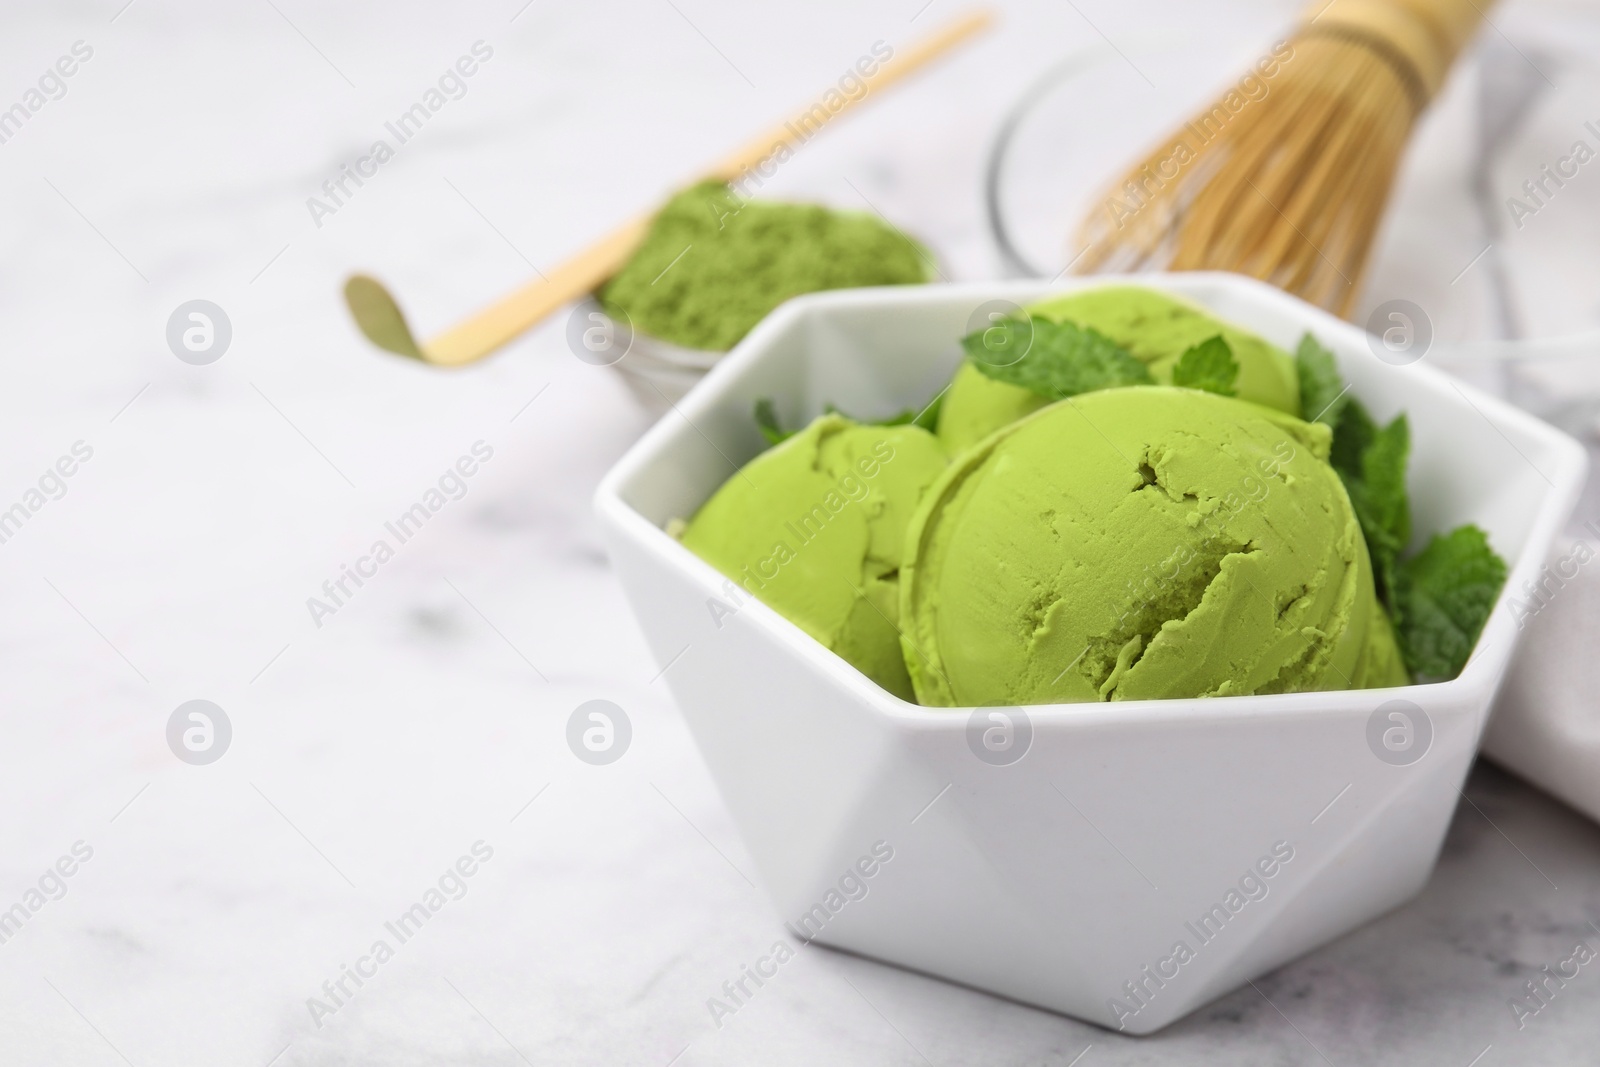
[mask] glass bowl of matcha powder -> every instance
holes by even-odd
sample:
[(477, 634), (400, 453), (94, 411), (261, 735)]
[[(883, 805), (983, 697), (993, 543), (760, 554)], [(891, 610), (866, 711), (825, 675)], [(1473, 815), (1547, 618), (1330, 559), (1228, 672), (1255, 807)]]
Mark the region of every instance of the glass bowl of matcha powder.
[(691, 186), (668, 201), (653, 220), (642, 243), (623, 268), (593, 295), (601, 311), (633, 332), (627, 354), (616, 364), (639, 399), (656, 411), (681, 398), (705, 372), (775, 307), (794, 296), (823, 290), (928, 282), (935, 269), (931, 254), (923, 245), (870, 213), (836, 211), (819, 205), (743, 199), (719, 181)]

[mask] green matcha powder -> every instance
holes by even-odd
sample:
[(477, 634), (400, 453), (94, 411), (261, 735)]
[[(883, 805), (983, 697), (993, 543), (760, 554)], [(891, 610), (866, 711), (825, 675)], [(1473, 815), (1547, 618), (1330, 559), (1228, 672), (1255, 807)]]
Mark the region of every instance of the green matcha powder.
[(609, 314), (625, 313), (637, 331), (684, 347), (726, 352), (782, 301), (801, 294), (829, 289), (926, 282), (932, 258), (920, 244), (870, 214), (835, 211), (815, 205), (742, 200), (722, 183), (710, 182), (691, 187), (670, 200), (656, 217), (636, 254), (597, 294)]

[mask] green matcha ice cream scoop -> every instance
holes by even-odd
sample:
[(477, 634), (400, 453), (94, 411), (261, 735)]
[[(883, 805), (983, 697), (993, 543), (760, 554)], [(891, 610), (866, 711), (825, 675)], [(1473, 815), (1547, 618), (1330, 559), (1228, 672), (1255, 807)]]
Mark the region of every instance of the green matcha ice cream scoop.
[[(1297, 374), (1292, 356), (1255, 335), (1217, 319), (1198, 305), (1143, 286), (1113, 285), (1084, 290), (1033, 305), (1026, 310), (1032, 316), (1091, 329), (1111, 340), (1147, 366), (1156, 384), (1171, 384), (1174, 366), (1188, 349), (1221, 335), (1239, 366), (1235, 390), (1238, 397), (1293, 415), (1301, 415)], [(968, 360), (958, 370), (943, 401), (937, 433), (952, 455), (978, 442), (990, 433), (1049, 404), (1051, 400), (1016, 385), (988, 377)]]
[(1392, 635), (1376, 601), (1367, 549), (1344, 487), (1327, 461), (1329, 429), (1241, 399), (1165, 386), (1139, 386), (1086, 393), (1040, 410), (958, 457), (931, 488), (911, 523), (900, 581), (905, 657), (919, 702), (938, 706), (1001, 705), (1257, 694), (1407, 684)]
[(688, 548), (890, 692), (909, 700), (913, 695), (897, 632), (899, 611), (898, 578), (906, 528), (925, 491), (947, 464), (946, 455), (934, 435), (916, 426), (862, 426), (836, 413), (818, 417), (804, 430), (757, 457), (723, 485), (690, 521), (681, 539)]

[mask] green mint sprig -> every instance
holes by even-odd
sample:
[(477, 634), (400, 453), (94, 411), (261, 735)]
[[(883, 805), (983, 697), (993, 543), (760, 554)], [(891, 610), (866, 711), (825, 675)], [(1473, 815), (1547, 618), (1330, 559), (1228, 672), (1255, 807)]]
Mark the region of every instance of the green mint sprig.
[(1011, 319), (964, 337), (961, 344), (972, 364), (988, 378), (1024, 388), (1053, 401), (1106, 388), (1155, 383), (1147, 367), (1117, 344), (1096, 331), (1067, 322), (1058, 323), (1035, 317), (1025, 320)]
[[(910, 425), (919, 427), (931, 433), (935, 431), (946, 391), (942, 391), (929, 403), (920, 410), (908, 408), (883, 420), (860, 419), (846, 413), (830, 402), (824, 405), (824, 413), (840, 415), (859, 425), (868, 426), (891, 427)], [(760, 398), (755, 402), (753, 416), (755, 422), (769, 445), (777, 445), (795, 435), (798, 431), (783, 429), (777, 415), (775, 405), (771, 398)]]
[(1444, 535), (1436, 535), (1421, 552), (1400, 564), (1395, 576), (1394, 596), (1397, 615), (1403, 620), (1402, 650), (1407, 664), (1419, 682), (1453, 679), (1466, 663), (1507, 577), (1507, 565), (1489, 546), (1484, 530), (1468, 523)]
[(1412, 534), (1406, 476), (1410, 441), (1408, 420), (1401, 414), (1380, 430), (1362, 404), (1347, 396), (1336, 428), (1330, 462), (1342, 478), (1369, 548), (1379, 597), (1392, 608), (1395, 568)]
[(1405, 664), (1415, 680), (1425, 682), (1454, 679), (1465, 665), (1505, 582), (1508, 569), (1481, 529), (1469, 523), (1434, 538), (1416, 555), (1401, 559), (1412, 532), (1406, 477), (1410, 443), (1409, 424), (1402, 413), (1381, 429), (1364, 406), (1347, 392), (1331, 353), (1307, 333), (1298, 347), (1296, 362), (1300, 375), (1302, 409), (1307, 417), (1330, 425), (1334, 432), (1329, 460), (1344, 484), (1366, 541), (1379, 597), (1390, 616)]
[(1173, 368), (1172, 385), (1207, 391), (1229, 397), (1236, 395), (1236, 384), (1240, 368), (1227, 341), (1220, 334), (1187, 349)]
[(772, 398), (761, 398), (755, 401), (753, 419), (769, 445), (778, 445), (798, 431), (786, 431), (780, 425)]
[(1311, 334), (1307, 333), (1300, 342), (1295, 358), (1298, 374), (1302, 413), (1307, 421), (1322, 422), (1331, 427), (1336, 427), (1348, 398), (1348, 389), (1343, 382), (1332, 352), (1322, 346)]

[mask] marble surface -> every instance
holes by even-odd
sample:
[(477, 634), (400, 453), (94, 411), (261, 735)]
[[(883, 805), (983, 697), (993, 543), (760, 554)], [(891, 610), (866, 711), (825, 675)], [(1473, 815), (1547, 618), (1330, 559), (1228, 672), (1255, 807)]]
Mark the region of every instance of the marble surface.
[[(443, 374), (373, 352), (353, 331), (336, 296), (347, 272), (367, 268), (391, 282), (424, 333), (572, 252), (762, 124), (819, 91), (879, 38), (900, 45), (954, 11), (948, 0), (765, 8), (706, 0), (317, 4), (299, 0), (75, 0), (8, 5), (0, 38), (0, 109), (20, 100), (80, 41), (83, 57), (0, 146), (0, 314), (6, 346), (0, 404), (0, 511), (21, 501), (28, 517), (0, 543), (1, 915), (24, 913), (0, 945), (0, 1062), (101, 1065), (935, 1063), (1566, 1064), (1590, 1057), (1600, 1030), (1600, 973), (1586, 969), (1520, 1031), (1507, 1005), (1528, 979), (1600, 931), (1600, 828), (1494, 769), (1475, 773), (1434, 881), (1418, 901), (1148, 1039), (1136, 1040), (857, 958), (809, 948), (719, 1029), (705, 1002), (779, 935), (778, 917), (742, 874), (749, 862), (607, 567), (588, 507), (595, 480), (649, 422), (613, 372), (574, 360), (558, 319), (476, 368)], [(805, 146), (770, 191), (877, 209), (924, 235), (953, 278), (991, 277), (1000, 269), (981, 227), (979, 176), (992, 125), (1029, 79), (1060, 54), (1163, 20), (1216, 52), (1219, 73), (1254, 51), (1298, 5), (1272, 1), (1195, 10), (1173, 3), (1010, 4), (991, 39)], [(306, 205), (481, 40), (492, 53), (420, 131), (329, 213)], [(567, 716), (589, 699), (614, 700), (632, 718), (632, 748), (612, 766), (583, 765), (565, 744)], [(203, 767), (178, 760), (166, 734), (175, 708), (197, 698), (222, 707), (233, 731), (224, 757)], [(168, 349), (168, 317), (192, 298), (224, 308), (233, 340), (217, 362), (190, 366)], [(404, 544), (386, 530), (474, 447), (492, 454)], [(307, 608), (382, 538), (396, 550), (328, 613)], [(385, 927), (442, 886), (441, 907), (403, 942)]]

